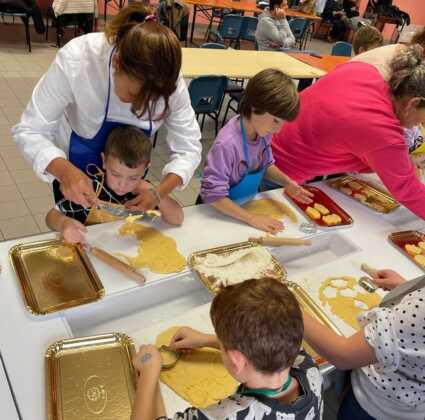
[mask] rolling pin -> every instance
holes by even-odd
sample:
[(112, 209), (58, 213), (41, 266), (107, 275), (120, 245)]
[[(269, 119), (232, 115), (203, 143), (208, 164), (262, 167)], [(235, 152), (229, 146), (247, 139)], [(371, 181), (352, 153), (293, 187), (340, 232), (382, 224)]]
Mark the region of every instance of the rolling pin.
[(311, 241), (306, 239), (298, 238), (284, 238), (264, 236), (262, 237), (253, 237), (249, 238), (249, 241), (268, 246), (276, 246), (289, 245), (296, 246), (307, 245), (311, 245)]
[(378, 270), (369, 266), (368, 264), (364, 263), (362, 264), (361, 265), (361, 270), (367, 274), (371, 277), (373, 278), (376, 274)]
[(84, 249), (91, 253), (95, 257), (119, 272), (130, 277), (136, 281), (140, 284), (144, 284), (146, 280), (144, 276), (131, 266), (112, 255), (105, 251), (97, 247), (91, 246), (85, 243)]

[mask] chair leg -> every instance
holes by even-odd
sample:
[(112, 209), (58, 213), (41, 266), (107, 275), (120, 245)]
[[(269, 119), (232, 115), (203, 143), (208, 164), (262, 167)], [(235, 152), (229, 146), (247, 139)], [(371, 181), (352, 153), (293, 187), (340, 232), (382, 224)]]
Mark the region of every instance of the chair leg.
[(24, 21), (25, 30), (26, 36), (26, 40), (30, 54), (31, 52), (31, 43), (29, 27), (29, 21), (28, 17), (27, 17), (23, 19)]
[(205, 112), (202, 117), (201, 126), (201, 131), (203, 131), (205, 120), (206, 116)]
[(213, 113), (212, 118), (214, 119), (215, 125), (215, 135), (217, 138), (218, 132), (218, 124), (219, 114), (217, 113)]
[(158, 130), (157, 130), (154, 136), (153, 148), (155, 148), (157, 143), (158, 137)]
[(228, 102), (225, 112), (225, 113), (223, 118), (222, 127), (225, 125), (227, 117), (230, 107), (230, 105), (232, 101), (232, 100), (231, 98)]

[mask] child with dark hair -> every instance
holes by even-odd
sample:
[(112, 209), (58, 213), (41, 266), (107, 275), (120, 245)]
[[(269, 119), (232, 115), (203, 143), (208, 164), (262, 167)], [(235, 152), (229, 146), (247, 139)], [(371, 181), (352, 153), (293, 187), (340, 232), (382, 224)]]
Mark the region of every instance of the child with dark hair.
[(368, 25), (360, 28), (356, 31), (354, 35), (352, 44), (355, 55), (374, 49), (383, 45), (383, 37), (380, 31), (372, 26)]
[[(172, 339), (170, 346), (177, 351), (182, 351), (204, 347), (212, 347), (221, 350), (223, 364), (231, 375), (241, 384), (234, 394), (219, 403), (203, 409), (189, 408), (184, 413), (177, 413), (172, 417), (176, 420), (248, 419), (253, 420), (319, 420), (323, 409), (322, 394), (322, 379), (317, 367), (306, 353), (300, 350), (303, 333), (303, 325), (301, 312), (298, 302), (285, 285), (273, 279), (268, 278), (257, 280), (250, 280), (224, 289), (213, 299), (210, 314), (216, 335), (205, 334), (186, 327), (181, 328)], [(161, 367), (161, 358), (156, 347), (152, 345), (143, 345), (134, 357), (133, 363), (139, 374), (135, 401), (131, 420), (168, 420), (158, 384)]]

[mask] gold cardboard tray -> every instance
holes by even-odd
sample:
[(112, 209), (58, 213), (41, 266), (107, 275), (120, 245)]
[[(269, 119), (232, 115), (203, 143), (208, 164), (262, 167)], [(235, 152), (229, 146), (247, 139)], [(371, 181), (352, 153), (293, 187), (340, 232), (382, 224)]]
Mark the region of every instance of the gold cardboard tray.
[[(388, 240), (402, 253), (406, 256), (414, 263), (423, 270), (425, 270), (425, 266), (421, 264), (410, 254), (406, 250), (405, 246), (409, 244), (409, 245), (413, 245), (418, 246), (419, 242), (425, 242), (425, 233), (418, 231), (411, 230), (407, 231), (392, 232), (388, 237)], [(421, 256), (425, 256), (425, 251), (422, 251)]]
[(127, 335), (118, 333), (112, 333), (89, 337), (61, 340), (50, 345), (46, 352), (46, 392), (48, 416), (48, 420), (90, 420), (99, 419), (128, 420), (131, 415), (131, 408), (133, 403), (136, 383), (135, 373), (132, 364), (132, 358), (135, 351), (133, 343)]
[[(341, 333), (338, 329), (323, 311), (313, 300), (305, 291), (302, 287), (297, 284), (293, 282), (288, 281), (286, 283), (288, 287), (294, 294), (296, 298), (302, 309), (319, 322), (326, 326), (341, 336)], [(329, 363), (320, 356), (303, 340), (302, 345), (304, 349), (315, 361), (319, 365)]]
[[(399, 207), (400, 205), (392, 196), (363, 180), (352, 176), (345, 176), (327, 181), (328, 185), (358, 202), (366, 206), (379, 213), (389, 213)], [(360, 188), (353, 188), (347, 185), (354, 182), (362, 187)], [(366, 196), (366, 200), (361, 200), (355, 197), (356, 193), (362, 196)], [(347, 188), (346, 191), (341, 188)], [(351, 193), (347, 190), (350, 189)]]
[[(257, 243), (246, 241), (248, 242), (243, 242), (209, 249), (195, 252), (190, 255), (188, 259), (188, 264), (191, 269), (195, 272), (200, 280), (207, 288), (210, 292), (214, 293), (218, 292), (214, 288), (215, 278), (211, 276), (206, 276), (194, 268), (195, 262), (195, 257), (204, 257), (208, 254), (213, 253), (219, 255), (225, 255), (243, 249), (259, 246)], [(273, 266), (272, 275), (281, 281), (285, 280), (287, 275), (286, 271), (273, 256), (272, 261)]]
[(79, 245), (65, 244), (61, 240), (56, 239), (16, 245), (10, 249), (9, 254), (12, 266), (20, 284), (27, 309), (33, 314), (42, 315), (77, 306), (97, 300), (104, 296), (104, 288), (88, 258), (84, 250)]

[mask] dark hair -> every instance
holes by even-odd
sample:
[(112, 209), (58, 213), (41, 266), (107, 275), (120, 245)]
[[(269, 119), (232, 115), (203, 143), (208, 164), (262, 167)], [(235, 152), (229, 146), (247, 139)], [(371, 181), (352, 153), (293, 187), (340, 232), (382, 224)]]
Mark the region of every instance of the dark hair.
[(106, 27), (105, 33), (109, 42), (116, 45), (118, 60), (118, 70), (141, 83), (140, 93), (132, 105), (133, 112), (139, 117), (148, 112), (151, 118), (160, 99), (164, 98), (164, 111), (155, 119), (161, 119), (166, 115), (169, 109), (169, 98), (176, 91), (182, 60), (182, 55), (180, 43), (173, 31), (165, 26), (153, 21), (144, 21), (147, 16), (152, 14), (152, 10), (140, 4), (132, 4), (119, 12)]
[(240, 113), (245, 117), (250, 118), (252, 112), (261, 115), (267, 113), (284, 120), (292, 121), (297, 117), (299, 110), (299, 97), (295, 86), (291, 79), (279, 70), (270, 68), (257, 73), (254, 77), (250, 79), (244, 92), (240, 105)]
[[(390, 63), (391, 73), (389, 84), (392, 95), (397, 98), (408, 97), (420, 97), (425, 98), (425, 69), (424, 50), (419, 44), (414, 44), (400, 49), (400, 50)], [(423, 99), (419, 102), (418, 107), (425, 107), (425, 99)]]
[(238, 350), (250, 361), (257, 371), (265, 373), (272, 373), (279, 372), (293, 365), (296, 357), (299, 352), (303, 335), (303, 323), (301, 311), (298, 303), (291, 291), (282, 283), (274, 279), (265, 278), (257, 280), (248, 280), (242, 283), (224, 288), (213, 300), (210, 311), (211, 319), (218, 338), (225, 350)]
[(105, 158), (112, 157), (117, 159), (129, 168), (135, 168), (143, 164), (147, 165), (150, 162), (152, 146), (151, 142), (140, 128), (132, 126), (119, 126), (111, 131), (107, 139), (104, 151)]
[(269, 3), (269, 9), (272, 11), (277, 7), (281, 6), (282, 3), (288, 0), (270, 0)]
[(411, 44), (418, 44), (423, 48), (425, 49), (425, 28), (421, 30), (415, 33), (416, 34), (412, 37)]
[(379, 47), (383, 45), (383, 37), (380, 31), (376, 28), (370, 25), (368, 25), (360, 28), (355, 32), (352, 43), (354, 51), (356, 55), (360, 53), (360, 49), (363, 49), (362, 53), (363, 52), (367, 51), (374, 48)]

